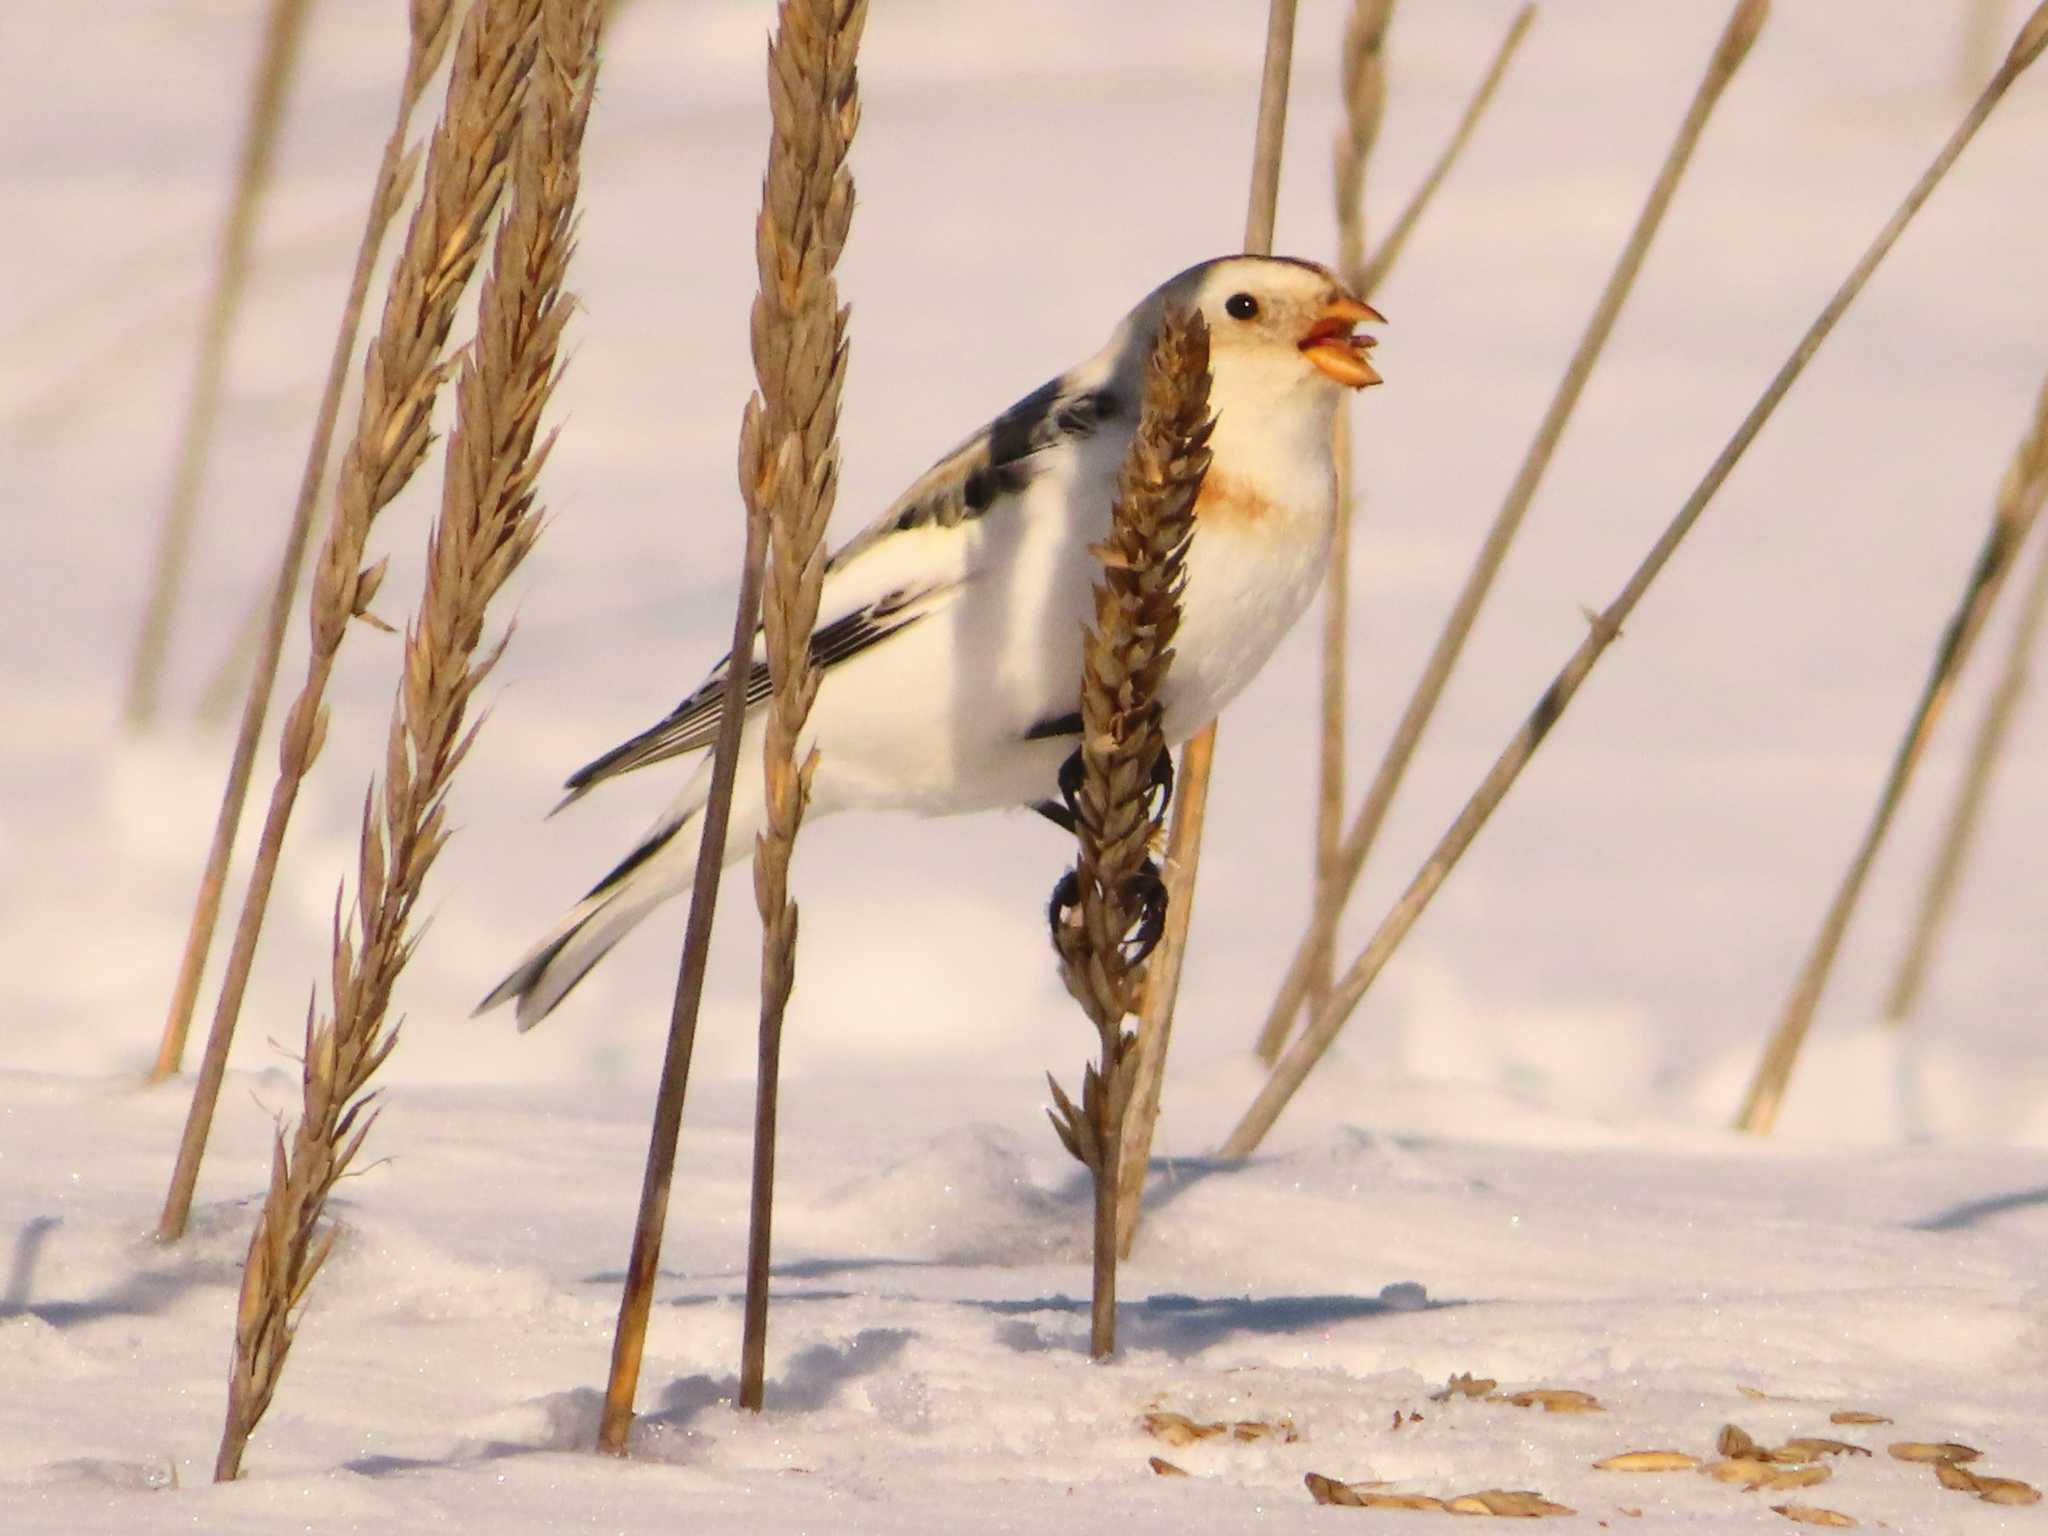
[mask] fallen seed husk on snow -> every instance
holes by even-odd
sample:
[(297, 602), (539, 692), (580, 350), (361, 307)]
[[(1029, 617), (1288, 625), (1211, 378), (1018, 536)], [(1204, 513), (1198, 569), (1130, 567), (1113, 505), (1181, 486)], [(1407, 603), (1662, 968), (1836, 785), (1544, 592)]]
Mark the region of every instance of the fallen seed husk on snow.
[(1779, 1469), (1757, 1457), (1735, 1457), (1710, 1462), (1699, 1470), (1716, 1481), (1731, 1483), (1741, 1483), (1753, 1488), (1759, 1487)]
[(1646, 1450), (1623, 1453), (1594, 1462), (1595, 1469), (1627, 1473), (1655, 1473), (1692, 1470), (1700, 1466), (1700, 1459), (1687, 1453), (1673, 1450)]
[(1604, 1412), (1603, 1406), (1591, 1394), (1571, 1389), (1531, 1389), (1521, 1392), (1492, 1399), (1520, 1407), (1541, 1406), (1546, 1412), (1561, 1413)]
[(1893, 1422), (1890, 1418), (1876, 1413), (1858, 1410), (1840, 1410), (1830, 1414), (1830, 1422), (1837, 1425), (1878, 1425), (1889, 1424)]
[(1755, 1387), (1738, 1384), (1738, 1391), (1744, 1396), (1755, 1401), (1790, 1402), (1799, 1400), (1792, 1397), (1768, 1393)]
[(1979, 1459), (1983, 1453), (1972, 1447), (1954, 1442), (1925, 1442), (1903, 1441), (1892, 1443), (1888, 1448), (1888, 1454), (1895, 1459), (1918, 1463), (1962, 1463)]
[(1230, 1426), (1220, 1423), (1199, 1423), (1181, 1414), (1164, 1410), (1155, 1410), (1144, 1415), (1140, 1422), (1147, 1433), (1173, 1446), (1183, 1446), (1225, 1433)]
[(1445, 1501), (1442, 1507), (1449, 1512), (1465, 1514), (1479, 1514), (1511, 1518), (1535, 1518), (1575, 1515), (1575, 1510), (1548, 1500), (1534, 1491), (1490, 1489), (1464, 1495)]
[(1242, 1442), (1250, 1442), (1268, 1438), (1275, 1439), (1283, 1443), (1294, 1443), (1299, 1437), (1291, 1418), (1274, 1422), (1260, 1421), (1238, 1421), (1228, 1427), (1233, 1439)]
[(1359, 1497), (1349, 1485), (1313, 1472), (1304, 1475), (1304, 1482), (1316, 1505), (1341, 1505), (1355, 1507), (1359, 1505)]
[(1803, 1462), (1831, 1455), (1868, 1456), (1872, 1453), (1865, 1447), (1833, 1439), (1814, 1437), (1801, 1437), (1790, 1440), (1768, 1453), (1771, 1459), (1780, 1461)]
[(1722, 1457), (1732, 1459), (1756, 1458), (1759, 1454), (1757, 1443), (1748, 1433), (1733, 1423), (1723, 1425), (1717, 1438), (1717, 1451)]
[(1749, 1486), (1749, 1491), (1786, 1491), (1813, 1486), (1832, 1478), (1832, 1469), (1825, 1465), (1815, 1464), (1810, 1466), (1772, 1468), (1763, 1478)]
[(2043, 1496), (2039, 1490), (2021, 1480), (1986, 1476), (1977, 1476), (1978, 1495), (1983, 1502), (2002, 1505), (2030, 1505), (2041, 1502)]
[(1160, 1457), (1155, 1456), (1148, 1458), (1148, 1465), (1154, 1473), (1161, 1476), (1184, 1477), (1189, 1475), (1184, 1469)]
[(1792, 1521), (1813, 1525), (1836, 1528), (1855, 1528), (1859, 1524), (1854, 1518), (1842, 1512), (1826, 1508), (1793, 1504), (1772, 1505), (1773, 1511)]
[(1468, 1373), (1461, 1372), (1450, 1377), (1442, 1390), (1431, 1395), (1432, 1402), (1445, 1402), (1457, 1397), (1483, 1398), (1494, 1392), (1498, 1384), (1495, 1379), (1476, 1377)]
[(1934, 1468), (1937, 1478), (1943, 1487), (1954, 1491), (1977, 1492), (1981, 1486), (1979, 1477), (1962, 1466), (1949, 1462), (1936, 1462)]
[[(1420, 1495), (1388, 1495), (1364, 1491), (1384, 1485), (1371, 1481), (1354, 1485), (1311, 1472), (1304, 1475), (1304, 1483), (1316, 1504), (1355, 1507), (1441, 1508), (1440, 1502)], [(1399, 1501), (1423, 1499), (1422, 1503), (1399, 1502), (1388, 1504), (1389, 1499)]]

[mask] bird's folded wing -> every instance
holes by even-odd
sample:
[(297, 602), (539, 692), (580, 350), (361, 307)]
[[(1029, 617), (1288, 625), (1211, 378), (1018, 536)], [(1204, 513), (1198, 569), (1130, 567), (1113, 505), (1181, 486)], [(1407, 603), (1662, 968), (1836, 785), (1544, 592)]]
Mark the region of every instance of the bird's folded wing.
[[(820, 615), (832, 614), (811, 636), (810, 656), (824, 672), (943, 606), (970, 575), (965, 539), (933, 538), (1016, 503), (1020, 493), (1057, 460), (1052, 450), (1092, 435), (1105, 425), (1132, 413), (1108, 382), (1107, 366), (1092, 366), (1053, 380), (1014, 405), (928, 470), (889, 509), (830, 558), (821, 599)], [(729, 654), (664, 720), (570, 775), (562, 808), (608, 778), (712, 745), (718, 734), (730, 661)], [(770, 685), (764, 641), (758, 630), (743, 695), (749, 713), (768, 696)]]
[[(729, 670), (729, 656), (662, 721), (578, 770), (564, 784), (568, 792), (561, 804), (565, 806), (602, 781), (643, 766), (708, 747), (718, 736)], [(941, 606), (951, 585), (917, 591), (897, 590), (821, 626), (810, 638), (809, 653), (813, 665), (825, 672)], [(743, 699), (748, 712), (767, 698), (772, 683), (759, 636), (744, 687)]]
[(1087, 437), (1127, 412), (1118, 394), (1106, 384), (1107, 369), (1099, 364), (1054, 379), (1022, 399), (935, 464), (886, 511), (833, 555), (829, 569), (842, 570), (894, 537), (924, 529), (951, 529), (1000, 509), (1044, 471), (1054, 456), (1048, 451)]

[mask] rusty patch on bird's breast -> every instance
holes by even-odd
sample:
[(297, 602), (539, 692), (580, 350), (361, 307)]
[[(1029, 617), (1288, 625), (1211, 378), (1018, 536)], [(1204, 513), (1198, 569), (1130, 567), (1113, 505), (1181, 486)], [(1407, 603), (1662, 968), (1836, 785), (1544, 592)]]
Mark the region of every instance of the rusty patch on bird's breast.
[(1195, 515), (1199, 522), (1216, 526), (1248, 526), (1260, 524), (1270, 519), (1276, 510), (1272, 502), (1247, 481), (1218, 473), (1213, 467), (1205, 478), (1195, 504)]

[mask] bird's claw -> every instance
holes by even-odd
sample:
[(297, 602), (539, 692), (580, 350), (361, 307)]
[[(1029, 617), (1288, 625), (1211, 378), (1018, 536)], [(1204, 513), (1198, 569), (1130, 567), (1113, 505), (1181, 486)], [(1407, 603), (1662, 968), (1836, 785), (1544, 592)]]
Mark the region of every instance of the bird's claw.
[(1159, 798), (1156, 808), (1148, 803), (1148, 816), (1155, 824), (1163, 819), (1172, 802), (1175, 786), (1175, 768), (1170, 748), (1162, 748), (1153, 765), (1151, 777), (1151, 788), (1159, 792)]
[(1163, 936), (1168, 905), (1168, 894), (1162, 871), (1154, 860), (1147, 856), (1141, 869), (1133, 881), (1133, 887), (1141, 908), (1141, 915), (1129, 940), (1130, 952), (1126, 961), (1133, 966), (1143, 964)]

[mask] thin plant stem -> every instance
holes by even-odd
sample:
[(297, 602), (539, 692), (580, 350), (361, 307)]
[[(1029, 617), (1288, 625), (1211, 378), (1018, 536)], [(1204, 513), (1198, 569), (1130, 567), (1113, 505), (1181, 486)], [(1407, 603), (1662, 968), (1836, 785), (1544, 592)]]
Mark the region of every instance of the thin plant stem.
[(758, 393), (749, 403), (742, 431), (742, 480), (752, 519), (764, 519), (768, 537), (761, 612), (770, 687), (763, 741), (766, 829), (756, 843), (755, 892), (763, 927), (754, 1157), (738, 1408), (757, 1412), (763, 1408), (781, 1037), (796, 974), (798, 907), (789, 894), (789, 871), (818, 756), (799, 744), (820, 680), (809, 651), (826, 568), (825, 530), (835, 503), (839, 462), (837, 424), (848, 359), (846, 319), (833, 273), (849, 233), (855, 194), (847, 160), (860, 113), (856, 64), (867, 0), (783, 0), (769, 59), (773, 127), (756, 241), (760, 283), (752, 324)]
[[(1117, 1250), (1120, 1258), (1129, 1259), (1142, 1216), (1142, 1199), (1160, 1110), (1164, 1071), (1193, 911), (1194, 885), (1188, 881), (1167, 907), (1164, 930), (1146, 968), (1139, 1007), (1140, 1028), (1135, 1073), (1121, 1147), (1117, 1223)], [(1168, 846), (1199, 847), (1207, 802), (1192, 802), (1184, 793), (1176, 796)], [(1168, 852), (1164, 875), (1169, 891), (1175, 889), (1174, 855)]]
[(1093, 617), (1084, 634), (1078, 785), (1071, 796), (1078, 853), (1074, 868), (1054, 894), (1053, 940), (1064, 982), (1097, 1032), (1098, 1058), (1084, 1069), (1079, 1107), (1052, 1079), (1052, 1125), (1066, 1149), (1090, 1171), (1094, 1192), (1091, 1356), (1104, 1359), (1115, 1350), (1119, 1167), (1138, 1063), (1137, 1038), (1124, 1025), (1141, 1000), (1143, 967), (1130, 945), (1142, 933), (1158, 889), (1146, 866), (1160, 826), (1152, 805), (1154, 776), (1165, 751), (1162, 696), (1180, 620), (1196, 501), (1209, 465), (1209, 337), (1198, 311), (1165, 315), (1147, 359), (1138, 425), (1120, 470), (1108, 537), (1098, 549), (1103, 569), (1093, 589)]
[(179, 456), (165, 510), (130, 675), (126, 713), (131, 730), (148, 726), (157, 711), (164, 659), (189, 560), (194, 515), (219, 412), (228, 347), (246, 286), (254, 235), (304, 31), (309, 0), (270, 0), (229, 207), (224, 222), (180, 439)]
[[(1339, 522), (1331, 556), (1332, 584), (1325, 619), (1323, 778), (1319, 787), (1317, 857), (1310, 924), (1319, 923), (1318, 913), (1333, 912), (1309, 972), (1307, 1004), (1311, 1013), (1321, 1006), (1334, 975), (1336, 923), (1348, 894), (1340, 877), (1344, 697), (1343, 634), (1348, 627), (1348, 581), (1353, 517), (1350, 420), (1348, 412), (1339, 414), (1333, 448), (1339, 488)], [(1505, 72), (1537, 12), (1531, 3), (1517, 13), (1450, 138), (1422, 182), (1396, 217), (1385, 239), (1364, 259), (1341, 265), (1348, 287), (1368, 299), (1388, 273), (1418, 220), (1448, 176), (1497, 91)], [(1277, 1055), (1292, 1017), (1283, 1025), (1266, 1022), (1257, 1049), (1269, 1064)], [(1333, 754), (1338, 764), (1334, 774), (1327, 768)]]
[(1969, 754), (1966, 770), (1945, 827), (1937, 856), (1925, 882), (1910, 931), (1911, 936), (1886, 1000), (1885, 1017), (1890, 1024), (1901, 1027), (1918, 1008), (1934, 956), (1940, 945), (1989, 794), (1991, 780), (2029, 680), (2029, 661), (2048, 619), (2048, 533), (2037, 537), (2036, 565), (2011, 636), (2001, 674), (1987, 702)]
[(1318, 958), (1333, 949), (1342, 911), (1364, 868), (1375, 839), (1459, 659), (1464, 646), (1630, 291), (1711, 113), (1748, 52), (1768, 13), (1767, 0), (1741, 0), (1730, 16), (1695, 95), (1567, 367), (1445, 622), (1349, 831), (1320, 888), (1321, 897), (1258, 1037), (1258, 1053), (1269, 1066), (1277, 1060), (1295, 1019), (1314, 988)]
[(2048, 387), (2043, 388), (2032, 420), (2000, 486), (1989, 531), (1956, 608), (1938, 642), (1935, 658), (1891, 763), (1874, 810), (1788, 994), (1778, 1024), (1758, 1066), (1737, 1121), (1737, 1129), (1768, 1135), (1775, 1125), (1794, 1068), (1867, 879), (1970, 654), (2048, 492)]
[[(431, 408), (450, 366), (444, 352), (457, 307), (476, 267), (504, 178), (532, 53), (539, 0), (478, 0), (457, 40), (446, 108), (428, 149), (420, 196), (365, 366), (365, 387), (356, 432), (343, 464), (337, 506), (313, 581), (307, 675), (282, 729), (278, 769), (158, 1230), (160, 1242), (182, 1237), (290, 817), (301, 785), (324, 743), (328, 717), (323, 697), (346, 632), (354, 620), (367, 617), (386, 564), (362, 565), (372, 522), (414, 475), (431, 446)], [(289, 607), (290, 587), (280, 583), (278, 605)], [(415, 17), (436, 0), (415, 0)]]
[[(1312, 907), (1323, 904), (1342, 840), (1346, 771), (1346, 719), (1351, 547), (1355, 510), (1349, 404), (1332, 421), (1336, 516), (1324, 588), (1320, 682), (1318, 775), (1312, 875)], [(1394, 0), (1355, 0), (1345, 32), (1340, 83), (1347, 123), (1337, 136), (1333, 158), (1333, 187), (1339, 238), (1338, 272), (1349, 284), (1364, 264), (1366, 172), (1384, 115), (1386, 98), (1385, 40)], [(1319, 1003), (1334, 979), (1335, 948), (1329, 943), (1318, 956), (1311, 977), (1311, 1007)]]
[(1272, 252), (1291, 74), (1297, 0), (1270, 0), (1244, 240), (1245, 253), (1266, 255)]
[[(745, 715), (746, 667), (732, 666), (728, 671), (689, 909), (641, 1191), (615, 1333), (596, 1449), (616, 1457), (626, 1454), (672, 1182), (685, 1097), (706, 972)], [(761, 573), (766, 547), (766, 525), (749, 515), (730, 656), (747, 656), (758, 628)]]
[(382, 152), (285, 543), (257, 642), (257, 654), (201, 879), (150, 1082), (159, 1082), (180, 1071), (205, 965), (217, 925), (236, 832), (241, 821), (310, 532), (377, 254), (411, 179), (413, 163), (406, 153), (406, 128), (446, 48), (451, 32), (448, 0), (414, 5), (407, 63), (396, 120)]
[(522, 35), (498, 36), (534, 69), (510, 176), (513, 184), (478, 308), (477, 336), (460, 369), (440, 510), (427, 550), (425, 591), (406, 635), (382, 774), (364, 798), (354, 903), (336, 895), (330, 1015), (320, 1019), (309, 1005), (302, 1072), (302, 1114), (288, 1144), (282, 1131), (274, 1138), (271, 1181), (249, 1245), (238, 1306), (226, 1419), (214, 1475), (218, 1482), (238, 1477), (248, 1441), (275, 1394), (309, 1288), (335, 1243), (335, 1230), (322, 1224), (327, 1198), (359, 1154), (379, 1113), (369, 1083), (398, 1041), (390, 1010), (393, 990), (421, 938), (414, 919), (425, 882), (448, 836), (448, 796), (481, 725), (470, 717), (475, 694), (503, 654), (507, 636), (486, 640), (489, 609), (540, 533), (537, 479), (553, 442), (539, 427), (559, 374), (560, 343), (573, 305), (563, 286), (572, 249), (579, 155), (594, 82), (599, 14), (596, 0), (545, 0), (540, 49)]
[(1587, 637), (1552, 682), (1365, 947), (1339, 981), (1327, 1005), (1288, 1048), (1221, 1150), (1225, 1157), (1245, 1157), (1253, 1151), (1335, 1039), (1365, 993), (1555, 724), (1634, 608), (1889, 250), (2010, 86), (2048, 43), (2048, 0), (2042, 2), (1998, 72), (1837, 290), (1613, 602), (1591, 621)]
[[(1191, 916), (1216, 739), (1216, 722), (1210, 721), (1184, 745), (1177, 774), (1176, 804), (1164, 864), (1168, 935), (1150, 959), (1138, 1031), (1139, 1073), (1153, 1079), (1144, 1097), (1151, 1107), (1139, 1117), (1142, 1144), (1133, 1156), (1120, 1158), (1125, 1175), (1141, 1184), (1140, 1195), (1131, 1197), (1133, 1234), (1158, 1110), (1159, 1094)], [(1297, 0), (1271, 0), (1254, 143), (1253, 165), (1245, 224), (1244, 247), (1247, 254), (1269, 255), (1272, 250), (1291, 71)]]
[(1353, 291), (1363, 298), (1370, 298), (1396, 262), (1418, 222), (1460, 156), (1491, 103), (1511, 61), (1536, 17), (1537, 6), (1527, 3), (1516, 13), (1484, 76), (1474, 92), (1449, 140), (1425, 177), (1358, 271), (1344, 274)]

